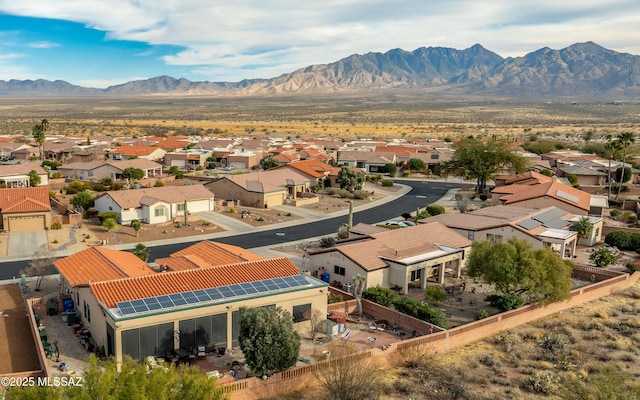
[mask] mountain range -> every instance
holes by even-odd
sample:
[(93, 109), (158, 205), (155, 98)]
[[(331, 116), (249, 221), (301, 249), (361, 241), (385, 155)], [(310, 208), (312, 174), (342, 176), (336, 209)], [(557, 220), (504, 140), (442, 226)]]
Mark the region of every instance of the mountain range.
[(264, 95), (310, 93), (359, 92), (390, 89), (421, 90), (433, 93), (443, 92), (462, 95), (481, 95), (512, 97), (544, 97), (549, 96), (607, 98), (640, 98), (640, 56), (610, 50), (592, 42), (574, 44), (561, 50), (554, 50), (546, 47), (521, 57), (504, 58), (478, 44), (463, 50), (441, 47), (422, 47), (410, 52), (396, 48), (385, 53), (372, 52), (361, 55), (355, 54), (332, 63), (313, 65), (270, 79), (256, 79), (237, 82), (196, 82), (164, 76), (128, 82), (103, 89), (80, 87), (64, 81), (30, 80), (0, 80), (0, 96), (66, 96), (109, 95), (125, 96), (142, 95)]

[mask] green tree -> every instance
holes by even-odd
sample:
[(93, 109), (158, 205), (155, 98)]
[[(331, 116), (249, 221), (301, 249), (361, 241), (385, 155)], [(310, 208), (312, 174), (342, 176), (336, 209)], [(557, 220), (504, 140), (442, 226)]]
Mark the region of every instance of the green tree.
[(135, 219), (131, 221), (130, 225), (133, 230), (134, 228), (135, 233), (137, 238), (139, 234), (140, 229), (141, 231), (142, 226), (139, 220), (137, 219)]
[(610, 265), (617, 264), (618, 258), (611, 248), (605, 247), (601, 247), (596, 249), (590, 254), (589, 259), (591, 261), (598, 267), (605, 268)]
[(132, 180), (138, 180), (143, 178), (144, 176), (144, 172), (142, 169), (130, 167), (125, 169), (124, 169), (122, 173), (122, 177), (125, 179)]
[(79, 192), (70, 199), (70, 204), (71, 204), (84, 215), (86, 215), (86, 211), (90, 209), (90, 208), (94, 206), (94, 198), (90, 190), (84, 190)]
[(398, 297), (397, 293), (391, 289), (378, 286), (374, 286), (366, 289), (362, 294), (362, 298), (371, 301), (386, 307), (392, 307), (393, 303)]
[(394, 305), (395, 309), (401, 312), (446, 329), (448, 325), (447, 319), (443, 312), (439, 309), (420, 301), (406, 297), (400, 297), (394, 301)]
[(611, 165), (612, 161), (619, 153), (622, 148), (621, 143), (617, 140), (613, 139), (611, 135), (607, 135), (607, 142), (605, 145), (605, 150), (607, 155), (608, 163), (608, 179), (607, 177), (608, 185), (608, 196), (610, 199), (612, 192), (612, 183), (613, 177), (611, 169)]
[(481, 277), (486, 283), (493, 284), (496, 290), (504, 296), (516, 296), (527, 295), (530, 301), (545, 303), (564, 300), (570, 297), (572, 262), (562, 259), (550, 249), (545, 247), (537, 250), (532, 250), (531, 245), (525, 240), (513, 238), (506, 242), (491, 243), (487, 241), (474, 242), (467, 265), (469, 277)]
[(261, 168), (264, 170), (266, 170), (279, 166), (279, 162), (273, 155), (269, 155), (262, 158), (259, 163)]
[(184, 178), (184, 174), (180, 169), (178, 166), (171, 166), (168, 171), (170, 175), (172, 175), (176, 177), (176, 179), (182, 179)]
[(207, 167), (205, 168), (210, 169), (215, 169), (217, 166), (217, 157), (214, 155), (213, 155), (206, 158)]
[(32, 135), (34, 140), (39, 148), (40, 159), (43, 160), (44, 158), (44, 145), (46, 138), (46, 133), (49, 128), (49, 123), (47, 119), (42, 119), (40, 123), (33, 126), (32, 131)]
[(149, 259), (150, 253), (147, 247), (142, 243), (138, 243), (135, 247), (132, 252), (135, 256), (146, 262)]
[(41, 182), (41, 178), (39, 174), (34, 170), (31, 170), (28, 175), (29, 175), (29, 185), (32, 187), (38, 186)]
[(417, 158), (410, 158), (407, 162), (407, 166), (409, 170), (414, 171), (422, 171), (426, 169), (427, 167), (426, 163), (421, 159)]
[(396, 164), (392, 163), (387, 163), (384, 168), (384, 171), (392, 177), (394, 177), (395, 176), (397, 172), (397, 168)]
[(217, 380), (210, 378), (196, 367), (183, 365), (176, 367), (169, 365), (162, 368), (149, 368), (145, 363), (133, 361), (130, 356), (124, 356), (119, 373), (115, 360), (100, 361), (92, 353), (89, 357), (89, 367), (84, 371), (82, 386), (68, 387), (56, 386), (12, 387), (7, 393), (8, 399), (119, 399), (156, 400), (173, 400), (190, 399), (219, 400), (227, 398), (223, 393), (221, 387), (217, 385)]
[(627, 182), (631, 179), (632, 175), (632, 172), (630, 167), (620, 167), (616, 169), (615, 175), (616, 183), (617, 181), (619, 185), (620, 184)]
[(341, 189), (345, 189), (352, 193), (357, 190), (361, 190), (366, 178), (365, 174), (360, 171), (352, 169), (346, 166), (342, 166), (340, 171), (338, 173), (338, 177), (337, 179)]
[(553, 172), (550, 170), (548, 169), (544, 169), (540, 171), (540, 175), (541, 174), (545, 176), (551, 177), (553, 176)]
[(445, 208), (441, 205), (437, 204), (433, 203), (435, 204), (429, 204), (426, 208), (426, 210), (430, 216), (440, 215), (445, 213)]
[(111, 218), (105, 218), (102, 223), (102, 225), (106, 230), (110, 232), (118, 227), (118, 225), (115, 219)]
[[(635, 142), (635, 135), (631, 132), (622, 132), (617, 136), (617, 140), (622, 148), (623, 154), (622, 158), (623, 166), (626, 166), (627, 148)], [(622, 182), (620, 180), (618, 183), (618, 190), (616, 196), (616, 200), (619, 196), (621, 191), (622, 186)]]
[(268, 307), (252, 308), (240, 307), (240, 315), (238, 340), (247, 364), (257, 376), (269, 375), (275, 372), (284, 370), (296, 364), (299, 355), (300, 345), (300, 338), (294, 328), (293, 321), (291, 314), (280, 307)]
[(594, 229), (594, 225), (590, 218), (586, 216), (582, 216), (579, 220), (574, 222), (570, 229), (573, 231), (577, 232), (579, 239), (590, 237)]
[(567, 179), (571, 185), (575, 187), (578, 183), (578, 178), (576, 174), (569, 174), (568, 176), (567, 174)]
[(523, 172), (526, 166), (526, 160), (511, 150), (508, 142), (501, 140), (493, 140), (486, 142), (470, 138), (466, 138), (457, 142), (455, 146), (455, 152), (452, 159), (447, 165), (447, 169), (451, 169), (464, 171), (468, 178), (476, 178), (476, 191), (480, 193), (486, 190), (487, 181), (493, 178), (497, 173), (507, 170), (511, 170), (517, 173)]

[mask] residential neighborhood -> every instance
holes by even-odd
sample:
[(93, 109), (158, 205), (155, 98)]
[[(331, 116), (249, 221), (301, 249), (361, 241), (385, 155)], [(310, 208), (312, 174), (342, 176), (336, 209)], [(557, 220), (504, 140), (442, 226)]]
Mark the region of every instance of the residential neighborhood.
[[(56, 291), (30, 303), (29, 329), (47, 338), (32, 345), (45, 364), (43, 373), (60, 375), (68, 370), (46, 366), (54, 358), (53, 337), (74, 370), (87, 367), (82, 355), (92, 353), (121, 365), (130, 358), (137, 362), (189, 364), (227, 384), (252, 377), (241, 355), (240, 309), (276, 307), (289, 314), (302, 344), (291, 368), (303, 368), (312, 356), (324, 360), (333, 340), (351, 341), (362, 351), (386, 351), (431, 335), (452, 335), (473, 323), (479, 310), (499, 316), (501, 310), (486, 300), (494, 287), (468, 275), (475, 246), (520, 243), (532, 251), (550, 251), (559, 261), (573, 264), (572, 282), (599, 283), (625, 275), (619, 271), (595, 271), (591, 255), (603, 248), (606, 233), (625, 223), (611, 217), (611, 202), (630, 212), (630, 207), (615, 199), (616, 187), (608, 160), (589, 154), (553, 152), (535, 157), (519, 148), (513, 154), (526, 154), (523, 171), (495, 170), (486, 190), (478, 192), (465, 167), (457, 165), (456, 142), (306, 139), (200, 138), (178, 136), (135, 138), (48, 138), (41, 160), (37, 148), (17, 147), (0, 167), (0, 213), (4, 238), (9, 243), (22, 232), (40, 232), (47, 251), (56, 255), (53, 264), (59, 284)], [(279, 247), (257, 248), (247, 241), (241, 246), (224, 243), (221, 238), (305, 224), (340, 217), (334, 234), (282, 239)], [(355, 212), (393, 204), (423, 184), (448, 186), (435, 201), (372, 223), (350, 224)], [(446, 297), (430, 311), (444, 319), (426, 319), (402, 313), (399, 307), (385, 308), (361, 295), (382, 290), (418, 303), (435, 287)], [(148, 247), (180, 244), (188, 239), (196, 242), (166, 256), (154, 256)], [(635, 194), (636, 169), (629, 167), (628, 190)], [(624, 170), (629, 161), (613, 164)], [(216, 233), (204, 232), (211, 225)]]

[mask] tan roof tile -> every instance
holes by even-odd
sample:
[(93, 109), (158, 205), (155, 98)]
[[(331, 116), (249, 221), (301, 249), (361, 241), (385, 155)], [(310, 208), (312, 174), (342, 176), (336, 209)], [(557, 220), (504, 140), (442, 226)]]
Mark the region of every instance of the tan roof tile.
[(48, 186), (39, 186), (38, 187), (18, 188), (0, 188), (0, 210), (5, 213), (10, 212), (51, 211)]
[(102, 194), (98, 197), (107, 196), (112, 198), (122, 209), (135, 208), (140, 206), (144, 201), (144, 204), (153, 204), (158, 201), (163, 201), (169, 203), (174, 204), (186, 201), (205, 199), (214, 197), (213, 193), (200, 184), (195, 185), (177, 186), (170, 186), (146, 188), (114, 191), (109, 191)]
[(168, 257), (155, 260), (160, 266), (165, 267), (170, 270), (180, 270), (198, 268), (204, 268), (229, 264), (247, 261), (253, 261), (262, 259), (263, 258), (249, 251), (236, 246), (216, 242), (206, 241), (202, 241), (177, 252)]

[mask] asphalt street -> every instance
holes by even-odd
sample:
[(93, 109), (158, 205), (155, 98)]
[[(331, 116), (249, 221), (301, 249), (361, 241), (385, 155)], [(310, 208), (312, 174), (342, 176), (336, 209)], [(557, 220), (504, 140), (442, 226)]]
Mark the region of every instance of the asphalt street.
[[(450, 183), (438, 181), (422, 181), (398, 179), (394, 181), (411, 187), (410, 192), (395, 200), (376, 207), (359, 211), (354, 209), (353, 224), (363, 223), (372, 224), (388, 219), (396, 218), (405, 212), (414, 212), (418, 207), (423, 208), (443, 197), (448, 190), (461, 187), (461, 183)], [(342, 224), (346, 223), (346, 216), (340, 216), (296, 225), (251, 233), (216, 238), (215, 241), (249, 249), (267, 246), (276, 246), (281, 244), (335, 233)], [(147, 244), (153, 259), (166, 257), (197, 242), (197, 241), (154, 246), (152, 243)], [(11, 279), (21, 276), (19, 272), (28, 265), (29, 259), (16, 261), (0, 262), (0, 280)]]

